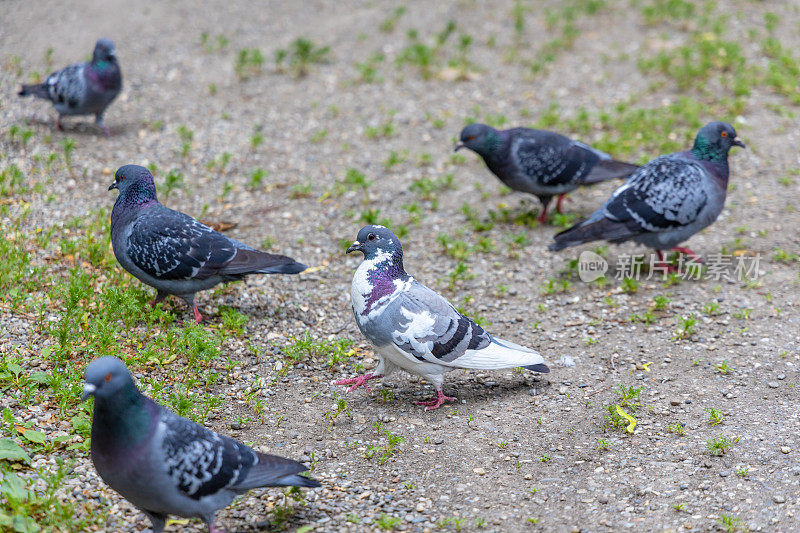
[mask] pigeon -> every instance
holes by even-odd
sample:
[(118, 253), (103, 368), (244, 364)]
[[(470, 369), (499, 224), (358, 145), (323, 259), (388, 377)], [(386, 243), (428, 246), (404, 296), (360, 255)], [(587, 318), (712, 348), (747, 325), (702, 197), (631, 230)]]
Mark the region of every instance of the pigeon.
[(202, 519), (212, 533), (216, 530), (213, 525), (216, 512), (229, 505), (234, 498), (254, 488), (271, 486), (320, 487), (320, 482), (299, 474), (309, 469), (299, 462), (258, 452), (235, 440), (218, 434), (165, 408), (141, 393), (136, 386), (126, 365), (117, 357), (105, 356), (92, 361), (86, 369), (82, 400), (94, 396), (94, 409), (91, 432), (91, 458), (98, 473), (106, 483), (149, 517), (154, 533), (162, 532), (169, 515)]
[(514, 190), (534, 194), (541, 201), (543, 208), (538, 219), (540, 223), (545, 222), (548, 207), (554, 195), (558, 195), (557, 212), (562, 213), (561, 204), (567, 193), (581, 186), (615, 178), (626, 178), (640, 167), (636, 165), (615, 160), (607, 154), (582, 143), (553, 132), (524, 128), (498, 130), (483, 124), (474, 123), (465, 127), (460, 134), (461, 143), (454, 147), (456, 151), (465, 147), (480, 155), (490, 170), (507, 186)]
[(377, 349), (379, 364), (372, 372), (353, 378), (336, 381), (335, 385), (351, 385), (350, 392), (363, 385), (369, 392), (367, 381), (388, 375), (398, 368), (427, 379), (436, 389), (436, 398), (417, 404), (426, 406), (426, 410), (436, 409), (447, 400), (456, 400), (443, 394), (444, 374), (457, 368), (476, 369), (497, 369), (513, 367), (522, 367), (541, 373), (550, 372), (540, 354), (523, 346), (493, 337), (474, 322), (456, 310), (446, 299), (407, 274), (403, 266), (403, 250), (398, 238), (387, 228), (377, 225), (368, 225), (360, 230), (354, 243), (347, 249), (347, 253), (358, 251), (364, 253), (364, 259), (355, 272), (351, 288), (351, 303), (356, 322), (361, 332)]
[(158, 292), (151, 305), (155, 305), (169, 295), (175, 295), (183, 299), (192, 310), (196, 322), (203, 320), (194, 299), (195, 292), (209, 289), (223, 282), (242, 279), (249, 274), (297, 274), (308, 268), (289, 257), (262, 252), (221, 234), (185, 214), (165, 207), (158, 201), (152, 174), (146, 168), (136, 165), (127, 165), (118, 169), (109, 190), (118, 189), (119, 193), (111, 214), (111, 240), (115, 257), (123, 268), (144, 283), (155, 288)]
[(18, 94), (22, 96), (31, 95), (51, 101), (59, 115), (56, 122), (57, 129), (62, 130), (61, 115), (82, 115), (95, 114), (96, 124), (108, 135), (110, 131), (103, 123), (103, 115), (107, 107), (120, 93), (122, 85), (121, 71), (115, 53), (114, 43), (108, 39), (99, 39), (96, 43), (91, 61), (71, 65), (49, 75), (43, 84), (23, 85)]
[(585, 220), (555, 235), (554, 240), (549, 249), (553, 251), (601, 239), (614, 243), (631, 240), (656, 250), (659, 260), (663, 261), (662, 250), (670, 249), (699, 260), (698, 255), (691, 250), (677, 245), (714, 222), (723, 209), (729, 176), (728, 153), (733, 146), (745, 147), (732, 125), (724, 122), (711, 122), (699, 130), (692, 149), (658, 157), (650, 161), (630, 177), (626, 183), (617, 189), (602, 207)]

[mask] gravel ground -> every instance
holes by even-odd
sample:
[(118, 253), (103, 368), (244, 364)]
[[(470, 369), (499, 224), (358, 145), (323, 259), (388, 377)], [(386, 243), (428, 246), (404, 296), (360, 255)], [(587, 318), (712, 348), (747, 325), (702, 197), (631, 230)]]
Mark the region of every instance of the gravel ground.
[[(441, 232), (473, 244), (479, 241), (460, 209), (468, 203), (483, 217), (503, 204), (519, 215), (538, 206), (534, 199), (507, 193), (472, 153), (464, 161), (450, 159), (453, 142), (468, 116), (505, 115), (509, 125), (531, 124), (555, 101), (568, 117), (580, 108), (605, 109), (635, 96), (644, 108), (675, 100), (681, 92), (670, 82), (655, 83), (636, 67), (640, 53), (686, 37), (681, 25), (645, 26), (638, 8), (612, 0), (594, 15), (576, 18), (576, 43), (536, 77), (508, 55), (510, 49), (529, 56), (549, 38), (545, 16), (558, 2), (532, 2), (520, 46), (513, 41), (512, 1), (411, 2), (391, 33), (378, 30), (396, 5), (386, 2), (204, 2), (88, 2), (33, 3), (13, 0), (0, 4), (0, 41), (6, 67), (0, 71), (0, 132), (17, 123), (34, 130), (27, 147), (0, 139), (5, 162), (27, 170), (34, 155), (55, 150), (67, 135), (75, 140), (74, 176), (61, 172), (50, 186), (52, 202), (34, 198), (26, 229), (44, 227), (113, 204), (107, 189), (114, 169), (126, 163), (155, 164), (160, 184), (171, 168), (185, 175), (185, 187), (173, 190), (165, 204), (201, 218), (237, 224), (227, 234), (256, 246), (269, 238), (273, 248), (319, 269), (297, 277), (262, 277), (199, 296), (199, 306), (213, 324), (220, 305), (229, 305), (250, 317), (245, 338), (226, 343), (224, 356), (242, 365), (215, 392), (227, 400), (211, 421), (212, 428), (272, 452), (312, 463), (323, 488), (311, 492), (286, 527), (312, 526), (315, 531), (369, 531), (383, 514), (401, 518), (398, 530), (713, 531), (726, 515), (740, 520), (730, 526), (757, 531), (798, 531), (798, 377), (800, 304), (797, 261), (774, 260), (775, 250), (798, 253), (797, 179), (785, 185), (778, 180), (799, 167), (797, 108), (761, 86), (754, 87), (739, 117), (702, 117), (733, 121), (749, 149), (731, 154), (732, 189), (720, 220), (687, 244), (703, 255), (732, 249), (761, 256), (759, 283), (690, 281), (666, 287), (659, 280), (644, 281), (630, 295), (614, 280), (604, 287), (575, 280), (566, 293), (543, 290), (581, 251), (546, 252), (555, 227), (499, 223), (480, 235), (497, 243), (494, 253), (472, 253), (465, 261), (474, 277), (449, 286), (447, 276), (457, 264), (435, 240)], [(377, 362), (353, 323), (348, 301), (350, 278), (361, 258), (343, 256), (341, 241), (352, 241), (362, 224), (360, 213), (371, 208), (409, 230), (404, 240), (407, 272), (456, 301), (491, 321), (490, 332), (540, 350), (553, 370), (547, 377), (508, 371), (454, 371), (444, 387), (458, 402), (428, 413), (412, 403), (433, 393), (429, 385), (402, 373), (383, 380), (391, 400), (361, 391), (347, 394), (350, 412), (329, 425), (326, 415), (340, 390), (329, 383), (353, 370), (303, 362), (282, 375), (278, 347), (310, 330), (315, 338), (349, 337), (366, 369)], [(53, 129), (54, 112), (45, 103), (15, 98), (17, 86), (34, 70), (46, 76), (45, 51), (52, 46), (53, 67), (87, 56), (99, 35), (115, 39), (124, 79), (124, 91), (105, 116), (113, 136), (103, 137), (84, 119), (66, 119), (66, 133)], [(393, 64), (414, 27), (425, 40), (450, 21), (473, 38), (469, 79), (455, 82), (442, 64), (425, 80), (415, 68)], [(730, 14), (730, 39), (739, 41), (750, 62), (763, 61), (747, 30), (762, 29), (765, 11), (780, 13), (776, 34), (790, 50), (798, 50), (798, 9), (790, 2), (720, 2), (717, 11)], [(100, 482), (87, 458), (81, 456), (66, 489), (77, 500), (96, 499), (109, 517), (108, 531), (140, 531), (148, 525), (144, 517)], [(267, 529), (271, 509), (284, 499), (278, 491), (255, 491), (219, 514), (218, 524), (236, 532)], [(300, 35), (331, 48), (330, 60), (299, 79), (274, 70), (272, 55)], [(634, 433), (606, 426), (606, 406), (618, 404), (617, 385), (643, 387)], [(43, 344), (28, 316), (4, 312), (0, 320), (4, 338), (36, 348)], [(233, 69), (237, 49), (258, 47), (267, 57), (263, 70), (242, 82)], [(572, 194), (568, 212), (589, 214), (617, 185), (608, 183)], [(454, 174), (453, 189), (437, 193), (438, 207), (411, 191), (413, 180)], [(372, 427), (376, 421), (405, 440), (383, 464), (364, 453), (387, 440)], [(0, 403), (54, 431), (62, 424), (47, 406), (23, 409), (8, 397)], [(255, 418), (243, 390), (259, 382), (269, 409), (265, 421), (238, 423), (239, 416)], [(389, 58), (377, 68), (383, 81), (359, 84), (358, 64), (377, 51)], [(359, 169), (373, 184), (367, 189), (335, 193), (348, 168)], [(719, 458), (706, 451), (706, 442), (721, 435), (737, 441)], [(698, 315), (697, 333), (676, 341), (681, 316)], [(221, 50), (206, 51), (201, 33), (230, 40)], [(181, 157), (181, 126), (194, 131), (188, 156)], [(608, 257), (645, 251), (626, 245), (608, 248)], [(261, 187), (247, 186), (256, 167), (268, 172)], [(403, 207), (416, 202), (423, 212), (416, 225)], [(196, 531), (200, 522), (171, 524), (168, 531)], [(672, 298), (663, 310), (652, 309), (656, 294)], [(390, 136), (371, 135), (388, 120), (394, 125)], [(725, 416), (720, 426), (708, 423), (711, 407)], [(631, 322), (630, 316), (653, 312), (653, 323)], [(211, 164), (226, 151), (231, 157), (224, 169)], [(528, 242), (516, 247), (507, 243), (523, 231)], [(34, 465), (54, 462), (52, 455), (36, 455)], [(405, 161), (385, 166), (392, 149)], [(263, 144), (250, 144), (255, 131), (263, 133)], [(684, 437), (666, 427), (684, 427)], [(253, 356), (246, 339), (260, 350)]]

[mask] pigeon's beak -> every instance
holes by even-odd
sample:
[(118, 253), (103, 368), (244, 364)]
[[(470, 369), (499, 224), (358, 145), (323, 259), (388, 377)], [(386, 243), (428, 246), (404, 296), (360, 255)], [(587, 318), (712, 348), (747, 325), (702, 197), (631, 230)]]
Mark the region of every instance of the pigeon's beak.
[(115, 181), (108, 187), (108, 191), (110, 191), (114, 189), (118, 189), (118, 187), (116, 181)]
[(460, 150), (461, 148), (465, 148), (467, 146), (463, 143), (458, 143), (454, 148), (454, 152)]
[(746, 148), (746, 145), (737, 137), (732, 141), (732, 145), (737, 146), (744, 148)]
[(96, 390), (96, 386), (92, 384), (86, 383), (85, 383), (83, 388), (83, 392), (81, 396), (81, 401), (85, 401), (89, 396), (93, 396)]
[(362, 244), (358, 241), (354, 241), (352, 245), (346, 250), (346, 254), (348, 254), (355, 251), (363, 251), (362, 246)]

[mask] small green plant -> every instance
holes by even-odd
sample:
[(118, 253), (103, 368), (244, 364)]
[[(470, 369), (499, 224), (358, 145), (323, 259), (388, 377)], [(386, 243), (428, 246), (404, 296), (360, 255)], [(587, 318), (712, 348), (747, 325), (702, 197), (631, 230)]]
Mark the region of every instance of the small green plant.
[(719, 410), (712, 408), (708, 408), (704, 410), (710, 415), (708, 421), (709, 425), (714, 426), (721, 424), (724, 420), (723, 414)]
[(601, 451), (607, 451), (611, 449), (612, 443), (607, 440), (608, 439), (602, 438), (600, 438), (596, 440), (596, 449), (600, 450)]
[(735, 470), (735, 474), (740, 477), (747, 477), (749, 474), (749, 467), (745, 466), (741, 467), (740, 467)]
[(674, 509), (678, 512), (685, 512), (686, 510), (686, 503), (681, 502), (683, 503), (673, 504), (672, 507)]
[(398, 517), (394, 517), (383, 512), (374, 522), (380, 529), (386, 531), (393, 530), (402, 523), (402, 519)]
[(76, 146), (75, 140), (70, 137), (66, 137), (62, 142), (65, 164), (71, 175), (73, 171), (72, 166), (72, 159)]
[(630, 277), (626, 277), (621, 280), (621, 287), (623, 291), (629, 294), (633, 294), (637, 292), (639, 288), (639, 282), (635, 279)]
[(722, 361), (722, 362), (715, 365), (715, 370), (718, 372), (722, 374), (727, 374), (731, 372), (733, 368), (729, 365), (727, 361)]
[(379, 30), (384, 33), (391, 33), (395, 29), (397, 24), (399, 20), (406, 12), (406, 7), (401, 6), (394, 9), (391, 14), (384, 19), (379, 26)]
[(248, 181), (247, 188), (251, 190), (255, 190), (261, 188), (263, 185), (264, 179), (268, 176), (268, 172), (263, 169), (259, 167), (255, 169), (250, 173)]
[(719, 518), (717, 523), (728, 533), (734, 533), (738, 531), (747, 529), (743, 525), (741, 519), (728, 514), (722, 513)]
[(657, 311), (665, 311), (669, 303), (673, 300), (667, 296), (661, 295), (655, 295), (653, 298), (653, 309)]
[(730, 439), (723, 436), (719, 436), (715, 438), (708, 439), (706, 443), (706, 450), (713, 456), (721, 456), (725, 454), (729, 448), (731, 448), (738, 440), (738, 438)]
[(326, 63), (330, 54), (330, 46), (318, 46), (312, 41), (303, 37), (299, 37), (292, 42), (287, 49), (278, 49), (275, 54), (275, 63), (279, 71), (285, 71), (288, 65), (288, 70), (296, 77), (301, 77), (308, 74), (310, 66), (314, 64)]
[(265, 59), (261, 50), (257, 48), (245, 49), (238, 50), (235, 58), (234, 69), (239, 81), (247, 81), (252, 77), (261, 73)]
[(676, 317), (679, 323), (679, 327), (677, 328), (673, 337), (673, 340), (682, 340), (690, 338), (696, 331), (695, 327), (697, 323), (697, 317), (693, 314), (686, 317), (682, 317), (680, 316)]
[(377, 422), (372, 426), (375, 427), (379, 434), (385, 438), (385, 444), (381, 446), (373, 445), (364, 453), (364, 457), (369, 459), (379, 454), (379, 464), (384, 464), (393, 454), (398, 452), (398, 445), (406, 440), (404, 437), (394, 434), (383, 426), (380, 422)]
[(665, 427), (669, 432), (674, 433), (681, 436), (685, 436), (687, 433), (684, 424), (676, 422), (670, 424)]

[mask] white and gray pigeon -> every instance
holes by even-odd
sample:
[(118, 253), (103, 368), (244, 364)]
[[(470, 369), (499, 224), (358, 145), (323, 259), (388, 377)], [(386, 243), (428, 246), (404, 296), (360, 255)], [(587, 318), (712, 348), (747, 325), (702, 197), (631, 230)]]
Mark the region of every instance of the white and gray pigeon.
[(116, 57), (114, 43), (108, 39), (99, 39), (96, 43), (91, 61), (71, 65), (50, 74), (43, 84), (23, 85), (18, 94), (22, 96), (31, 95), (51, 101), (58, 113), (56, 124), (58, 129), (62, 130), (61, 115), (95, 115), (96, 123), (107, 135), (111, 132), (103, 125), (103, 116), (106, 109), (121, 91), (122, 83), (121, 71)]
[(367, 381), (388, 375), (398, 368), (427, 379), (436, 388), (436, 398), (418, 404), (427, 406), (425, 410), (436, 409), (447, 400), (456, 400), (443, 394), (444, 374), (457, 368), (474, 369), (495, 369), (522, 367), (546, 374), (549, 370), (540, 354), (528, 348), (493, 337), (473, 321), (459, 313), (446, 299), (410, 276), (404, 271), (402, 246), (397, 237), (384, 226), (370, 225), (361, 229), (355, 241), (346, 252), (361, 251), (365, 257), (355, 272), (351, 288), (351, 303), (356, 323), (363, 334), (377, 349), (379, 364), (372, 372), (353, 378), (336, 381), (336, 385), (351, 385), (350, 392), (362, 385), (368, 390)]
[(126, 365), (116, 357), (106, 356), (94, 360), (86, 369), (82, 400), (91, 396), (95, 398), (91, 434), (91, 458), (98, 473), (105, 482), (150, 518), (154, 533), (161, 533), (169, 515), (202, 519), (212, 532), (217, 531), (213, 525), (216, 512), (230, 504), (235, 497), (255, 488), (273, 486), (319, 487), (321, 483), (299, 474), (309, 469), (299, 462), (258, 452), (235, 440), (218, 434), (196, 423), (179, 416), (145, 396), (138, 390)]
[(745, 147), (730, 124), (723, 122), (710, 122), (698, 132), (692, 149), (658, 157), (650, 161), (630, 177), (628, 181), (614, 192), (610, 199), (587, 219), (556, 235), (549, 249), (554, 251), (601, 239), (614, 243), (631, 240), (656, 250), (660, 260), (664, 260), (662, 251), (671, 249), (698, 258), (691, 249), (676, 246), (714, 222), (724, 207), (729, 176), (728, 153), (733, 146)]
[(195, 292), (212, 288), (222, 282), (239, 280), (250, 274), (297, 274), (308, 268), (290, 257), (262, 252), (221, 234), (183, 213), (167, 208), (158, 201), (153, 177), (148, 169), (137, 165), (127, 165), (119, 168), (109, 189), (118, 189), (119, 193), (111, 214), (111, 240), (115, 256), (122, 267), (142, 282), (155, 288), (157, 292), (153, 305), (170, 295), (175, 295), (183, 299), (192, 310), (196, 321), (200, 322), (202, 318), (195, 301)]
[(640, 167), (636, 165), (615, 160), (608, 154), (554, 132), (519, 127), (506, 130), (497, 130), (487, 125), (475, 123), (465, 126), (460, 135), (460, 143), (454, 149), (468, 148), (481, 156), (489, 169), (509, 188), (538, 196), (543, 206), (538, 221), (545, 222), (548, 208), (553, 196), (558, 195), (557, 212), (562, 213), (561, 204), (567, 193), (583, 185), (588, 185), (615, 178), (626, 178)]

